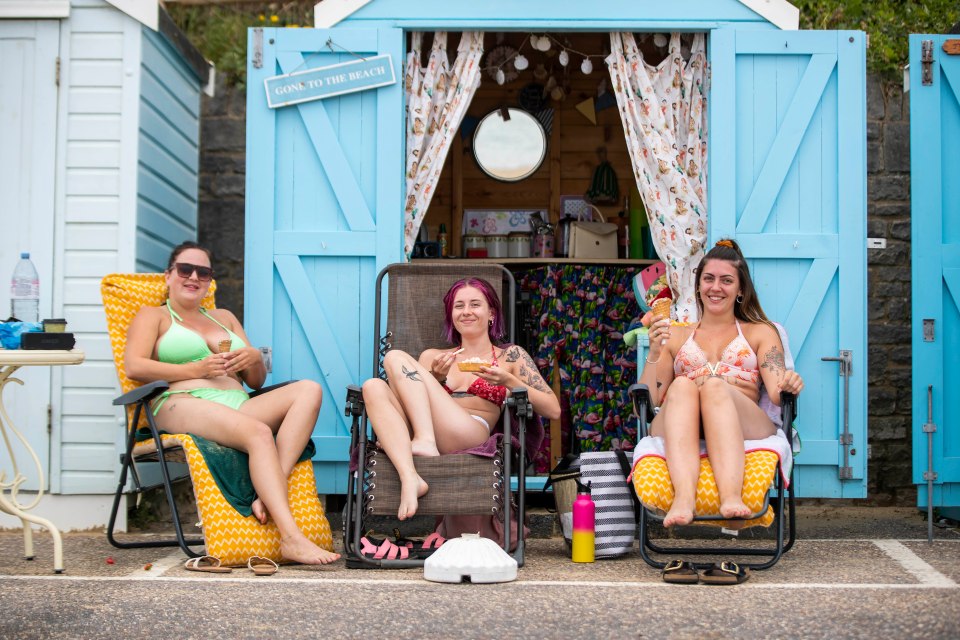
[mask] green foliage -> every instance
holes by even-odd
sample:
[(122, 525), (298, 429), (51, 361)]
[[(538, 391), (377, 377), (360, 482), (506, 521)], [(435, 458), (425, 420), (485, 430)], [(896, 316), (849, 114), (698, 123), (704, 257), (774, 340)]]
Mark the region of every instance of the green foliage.
[(202, 5), (168, 4), (166, 8), (173, 20), (205, 57), (216, 65), (217, 71), (228, 84), (243, 87), (245, 83), (247, 31), (251, 26), (296, 28), (312, 26), (315, 0), (293, 0), (285, 3), (263, 3), (249, 2), (234, 4)]
[(912, 33), (945, 33), (960, 20), (960, 3), (956, 0), (790, 0), (800, 11), (800, 29), (842, 30), (846, 29), (861, 30), (869, 34), (869, 46), (867, 50), (867, 65), (869, 70), (889, 81), (898, 81), (900, 71), (908, 59), (908, 35)]

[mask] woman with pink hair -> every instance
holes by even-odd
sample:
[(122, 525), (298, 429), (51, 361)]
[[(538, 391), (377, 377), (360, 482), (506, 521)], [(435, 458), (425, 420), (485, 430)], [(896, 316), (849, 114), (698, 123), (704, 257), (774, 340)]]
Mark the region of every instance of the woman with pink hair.
[(413, 516), (417, 510), (419, 500), (430, 488), (416, 471), (412, 456), (435, 456), (476, 447), (487, 440), (500, 417), (506, 398), (514, 388), (525, 387), (535, 411), (542, 416), (553, 419), (560, 416), (560, 402), (542, 377), (529, 354), (518, 345), (500, 344), (505, 325), (500, 300), (492, 286), (481, 278), (465, 278), (456, 282), (444, 296), (445, 315), (444, 330), (450, 348), (426, 350), (417, 358), (397, 349), (387, 352), (382, 363), (388, 380), (373, 378), (362, 384), (363, 396), (369, 418), (380, 446), (396, 467), (402, 485), (398, 517), (400, 521)]

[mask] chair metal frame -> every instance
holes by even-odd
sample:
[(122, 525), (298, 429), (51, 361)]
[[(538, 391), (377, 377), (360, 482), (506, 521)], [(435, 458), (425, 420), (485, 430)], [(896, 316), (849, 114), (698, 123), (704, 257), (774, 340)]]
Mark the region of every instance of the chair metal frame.
[[(504, 436), (502, 442), (502, 475), (499, 479), (498, 486), (504, 529), (503, 548), (523, 567), (524, 561), (523, 523), (525, 519), (526, 421), (533, 418), (533, 410), (525, 388), (512, 389), (498, 424), (502, 424)], [(394, 559), (372, 559), (360, 553), (360, 539), (364, 534), (362, 524), (365, 508), (365, 496), (371, 481), (370, 471), (365, 466), (368, 448), (376, 446), (376, 438), (369, 426), (360, 386), (348, 385), (344, 415), (352, 419), (350, 451), (356, 454), (357, 468), (349, 473), (346, 505), (344, 510), (343, 541), (348, 568), (411, 568), (423, 566), (425, 560), (421, 558)], [(384, 356), (392, 347), (393, 332), (382, 333), (382, 307), (384, 279), (391, 273), (398, 275), (404, 271), (424, 266), (407, 263), (395, 263), (387, 266), (379, 273), (376, 282), (374, 334), (373, 375), (383, 377), (382, 361)], [(496, 269), (507, 286), (501, 298), (507, 322), (508, 342), (513, 343), (515, 332), (515, 282), (511, 273), (501, 266), (488, 264), (483, 267)], [(513, 495), (510, 488), (514, 463), (512, 439), (515, 435), (519, 443), (517, 450), (517, 471), (518, 487), (515, 498), (517, 513), (517, 539), (512, 553), (511, 527)], [(477, 268), (461, 264), (430, 264), (430, 269), (456, 279), (477, 274)], [(516, 418), (517, 426), (514, 431), (509, 414)], [(461, 454), (446, 454), (442, 458)]]
[[(649, 523), (651, 519), (662, 521), (661, 517), (639, 504), (639, 548), (641, 556), (651, 567), (662, 569), (668, 564), (650, 557), (650, 552), (667, 555), (700, 555), (766, 557), (766, 562), (738, 563), (755, 570), (767, 569), (777, 563), (782, 556), (792, 548), (796, 538), (795, 499), (792, 466), (789, 485), (785, 486), (781, 468), (778, 462), (773, 485), (774, 497), (771, 505), (769, 490), (763, 506), (757, 513), (744, 518), (728, 518), (718, 515), (695, 515), (694, 522), (701, 522), (739, 520), (747, 521), (763, 517), (769, 505), (774, 508), (775, 543), (772, 548), (734, 546), (714, 547), (693, 547), (663, 546), (655, 542), (650, 536)], [(640, 439), (648, 435), (649, 426), (655, 415), (649, 389), (646, 384), (634, 384), (628, 389), (639, 424), (638, 433)], [(785, 432), (789, 432), (797, 414), (796, 395), (781, 391), (781, 413)], [(711, 561), (694, 563), (698, 569), (705, 569), (712, 565)]]

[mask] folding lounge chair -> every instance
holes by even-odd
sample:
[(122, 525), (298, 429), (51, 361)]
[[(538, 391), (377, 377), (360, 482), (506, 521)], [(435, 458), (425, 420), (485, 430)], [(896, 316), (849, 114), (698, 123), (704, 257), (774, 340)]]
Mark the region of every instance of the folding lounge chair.
[[(503, 525), (503, 547), (523, 566), (524, 539), (513, 532), (522, 531), (525, 511), (525, 453), (543, 434), (535, 420), (528, 433), (527, 420), (533, 416), (525, 388), (513, 390), (494, 433), (486, 444), (495, 454), (492, 458), (469, 454), (449, 454), (436, 457), (414, 459), (418, 472), (430, 486), (430, 490), (419, 502), (417, 515), (493, 515)], [(378, 276), (376, 284), (375, 339), (371, 375), (383, 377), (382, 358), (387, 351), (396, 348), (417, 356), (425, 349), (443, 345), (443, 296), (454, 282), (466, 276), (480, 277), (491, 283), (500, 295), (508, 331), (507, 342), (514, 342), (514, 281), (511, 273), (499, 265), (413, 264), (390, 264)], [(424, 558), (374, 559), (360, 554), (365, 516), (395, 516), (399, 505), (399, 481), (396, 470), (385, 454), (377, 448), (375, 437), (370, 430), (360, 387), (350, 386), (347, 391), (346, 414), (352, 417), (351, 450), (356, 467), (351, 468), (344, 519), (344, 543), (348, 568), (402, 568), (423, 566)], [(515, 514), (511, 506), (510, 477), (514, 467), (518, 478)], [(389, 303), (381, 323), (384, 278), (388, 285)], [(515, 461), (513, 454), (514, 447), (519, 450)]]
[[(223, 496), (192, 436), (185, 434), (162, 434), (156, 426), (149, 403), (169, 386), (163, 380), (142, 385), (126, 377), (123, 364), (128, 326), (139, 309), (144, 306), (162, 304), (166, 295), (163, 274), (111, 274), (102, 279), (101, 290), (114, 359), (123, 394), (112, 403), (125, 408), (127, 433), (125, 451), (121, 456), (121, 469), (106, 536), (114, 547), (129, 548), (179, 546), (190, 558), (200, 555), (192, 548), (204, 545), (206, 554), (218, 557), (224, 566), (243, 566), (251, 556), (262, 556), (280, 562), (280, 534), (272, 520), (263, 526), (254, 516), (242, 517)], [(172, 516), (175, 532), (174, 539), (127, 542), (116, 540), (114, 533), (116, 518), (126, 493), (128, 472), (133, 478), (129, 493), (137, 495), (162, 485)], [(333, 544), (330, 526), (318, 497), (312, 462), (306, 459), (295, 466), (288, 481), (289, 501), (294, 518), (306, 536), (321, 547), (332, 551)], [(168, 464), (172, 462), (186, 463), (192, 481), (203, 533), (203, 538), (189, 538), (184, 535), (171, 483), (188, 477), (174, 477)], [(159, 468), (161, 479), (158, 484), (142, 484), (138, 466), (154, 462)], [(213, 309), (216, 284), (212, 282), (203, 306)], [(250, 394), (266, 393), (275, 385)]]
[[(743, 496), (746, 504), (755, 510), (752, 515), (741, 519), (725, 519), (719, 513), (719, 495), (708, 458), (702, 456), (697, 490), (695, 523), (735, 529), (774, 525), (774, 544), (707, 546), (664, 546), (650, 537), (650, 520), (661, 520), (673, 502), (673, 487), (662, 451), (662, 440), (648, 435), (649, 426), (655, 415), (648, 387), (642, 384), (634, 384), (628, 390), (639, 422), (638, 434), (641, 438), (636, 447), (632, 475), (633, 485), (641, 503), (639, 523), (640, 553), (644, 560), (653, 567), (662, 569), (668, 563), (651, 558), (650, 552), (668, 555), (704, 555), (766, 557), (766, 561), (754, 563), (738, 562), (743, 568), (764, 569), (772, 566), (793, 546), (795, 539), (795, 502), (792, 478), (792, 456), (797, 438), (792, 426), (796, 416), (796, 397), (789, 393), (781, 393), (781, 414), (777, 416), (763, 389), (760, 403), (779, 427), (778, 434), (746, 453)], [(787, 355), (788, 366), (793, 366), (785, 333), (778, 325)], [(707, 568), (712, 562), (696, 563), (699, 568)]]

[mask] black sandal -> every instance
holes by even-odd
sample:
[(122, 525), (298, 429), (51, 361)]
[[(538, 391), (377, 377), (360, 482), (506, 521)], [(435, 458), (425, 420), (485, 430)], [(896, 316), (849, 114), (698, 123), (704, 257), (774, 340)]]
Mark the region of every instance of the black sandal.
[(700, 577), (694, 564), (688, 561), (684, 561), (677, 559), (673, 559), (661, 570), (661, 577), (664, 582), (678, 584), (695, 584), (699, 581)]
[(736, 563), (728, 561), (713, 564), (711, 568), (705, 571), (701, 574), (700, 579), (704, 584), (721, 585), (733, 585), (740, 584), (748, 580), (751, 574), (750, 569), (745, 567), (741, 567)]

